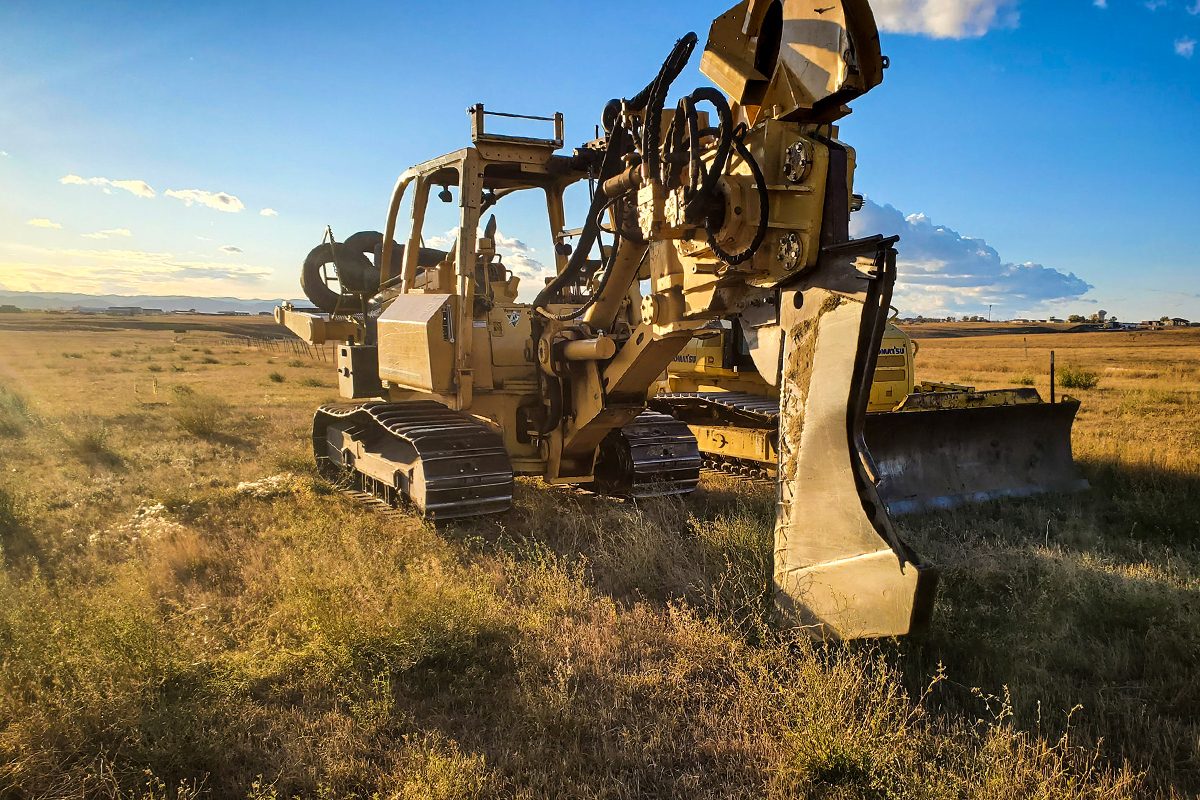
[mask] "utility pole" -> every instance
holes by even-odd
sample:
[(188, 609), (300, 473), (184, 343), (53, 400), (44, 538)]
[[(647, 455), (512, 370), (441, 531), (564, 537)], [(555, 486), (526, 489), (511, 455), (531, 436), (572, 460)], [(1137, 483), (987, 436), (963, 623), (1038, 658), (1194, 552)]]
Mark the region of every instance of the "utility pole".
[(989, 314), (988, 318), (989, 324), (992, 320), (992, 304), (989, 304)]

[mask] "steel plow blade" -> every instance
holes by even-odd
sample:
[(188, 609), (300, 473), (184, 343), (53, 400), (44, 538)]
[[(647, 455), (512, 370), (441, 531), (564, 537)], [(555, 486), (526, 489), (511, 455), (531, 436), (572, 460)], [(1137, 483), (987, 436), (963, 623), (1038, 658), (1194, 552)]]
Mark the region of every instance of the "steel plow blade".
[(779, 482), (775, 538), (775, 603), (784, 623), (805, 628), (815, 638), (838, 640), (906, 635), (926, 627), (932, 615), (938, 573), (899, 539), (874, 484), (874, 466), (863, 439), (866, 406), (895, 274), (895, 252), (887, 240), (877, 242), (873, 262), (864, 258), (869, 241), (844, 244), (811, 274), (800, 277), (781, 298)]
[(1005, 497), (1023, 497), (1041, 493), (1078, 491), (1089, 487), (1072, 458), (1071, 429), (1080, 402), (1066, 399), (1062, 402), (894, 412), (867, 416), (864, 436), (878, 471), (878, 492), (894, 516)]

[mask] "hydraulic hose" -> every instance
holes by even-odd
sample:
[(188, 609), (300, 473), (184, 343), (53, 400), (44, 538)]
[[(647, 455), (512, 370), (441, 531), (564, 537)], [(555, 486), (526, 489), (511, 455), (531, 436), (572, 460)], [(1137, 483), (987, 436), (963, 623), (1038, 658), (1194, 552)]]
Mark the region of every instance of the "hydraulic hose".
[[(534, 309), (544, 309), (552, 297), (560, 293), (565, 286), (581, 277), (589, 255), (599, 233), (599, 217), (608, 202), (601, 187), (595, 194), (576, 247), (563, 271), (536, 296), (533, 305)], [(625, 130), (618, 125), (609, 137), (599, 174), (599, 186), (603, 187), (604, 181), (618, 174), (625, 142)]]
[(770, 212), (769, 205), (769, 195), (764, 174), (743, 140), (747, 130), (743, 125), (733, 136), (733, 144), (739, 155), (748, 164), (757, 186), (760, 205), (760, 212), (758, 226), (754, 237), (748, 248), (741, 253), (734, 255), (725, 252), (715, 238), (720, 226), (714, 226), (712, 216), (706, 221), (705, 228), (708, 245), (722, 261), (732, 266), (740, 264), (751, 258), (761, 246), (767, 231)]
[(690, 58), (698, 39), (694, 32), (690, 32), (678, 41), (654, 81), (628, 105), (635, 110), (640, 109), (639, 100), (645, 93), (646, 122), (642, 139), (642, 152), (647, 175), (654, 179), (659, 179), (660, 156), (659, 143), (662, 113), (670, 86), (682, 71)]
[[(712, 165), (708, 170), (704, 170), (702, 164), (699, 168), (704, 176), (699, 188), (685, 204), (685, 218), (694, 219), (694, 214), (705, 207), (716, 190), (717, 183), (724, 172), (735, 136), (731, 110), (724, 96), (717, 90), (707, 87), (702, 87), (695, 90), (688, 98), (694, 110), (694, 104), (698, 102), (710, 102), (716, 109), (721, 122), (716, 130), (718, 141), (717, 149)], [(698, 153), (694, 151), (692, 156), (698, 161)]]

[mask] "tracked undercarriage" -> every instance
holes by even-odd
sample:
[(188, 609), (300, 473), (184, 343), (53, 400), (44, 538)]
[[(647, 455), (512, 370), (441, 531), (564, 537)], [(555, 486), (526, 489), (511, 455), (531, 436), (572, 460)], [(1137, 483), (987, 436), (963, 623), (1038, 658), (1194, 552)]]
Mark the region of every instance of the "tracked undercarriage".
[[(501, 437), (476, 420), (431, 401), (325, 404), (316, 412), (313, 425), (314, 454), (320, 468), (331, 477), (348, 479), (350, 491), (366, 493), (393, 507), (409, 502), (421, 516), (436, 521), (506, 512), (512, 501), (514, 473)], [(696, 442), (686, 425), (666, 415), (646, 411), (624, 428), (609, 434), (599, 452), (595, 481), (586, 487), (605, 495), (640, 499), (690, 493), (697, 486), (701, 461)]]

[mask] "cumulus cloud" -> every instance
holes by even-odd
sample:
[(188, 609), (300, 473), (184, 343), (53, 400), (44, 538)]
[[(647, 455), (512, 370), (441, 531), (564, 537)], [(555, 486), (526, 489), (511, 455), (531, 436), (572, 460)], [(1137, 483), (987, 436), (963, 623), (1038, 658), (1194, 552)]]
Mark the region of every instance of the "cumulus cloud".
[(70, 174), (60, 179), (60, 183), (70, 185), (89, 185), (105, 187), (105, 193), (109, 192), (108, 186), (122, 189), (140, 197), (152, 198), (156, 196), (156, 192), (143, 180), (112, 180), (101, 177), (84, 178), (78, 175)]
[(43, 228), (57, 228), (61, 229), (62, 225), (45, 218), (37, 218), (35, 219), (30, 219), (26, 225)]
[(1094, 0), (1093, 5), (1099, 8), (1104, 9), (1108, 8), (1107, 0)]
[(1019, 21), (1018, 0), (876, 0), (872, 5), (877, 22), (881, 30), (898, 33), (923, 35), (935, 38), (952, 38), (957, 39), (979, 37), (994, 29), (1016, 27)]
[[(274, 209), (268, 208), (262, 208), (259, 213), (263, 216), (274, 217), (279, 215)], [(1200, 2), (1200, 0), (1197, 1)]]
[(235, 196), (222, 192), (214, 193), (196, 189), (187, 189), (183, 190), (169, 190), (165, 192), (166, 196), (173, 197), (181, 200), (190, 208), (195, 202), (217, 210), (234, 213), (242, 211), (245, 207), (241, 200)]
[(1196, 44), (1196, 40), (1184, 36), (1174, 42), (1175, 53), (1185, 58), (1191, 58), (1194, 54)]
[(117, 228), (115, 229), (109, 229), (87, 234), (82, 234), (82, 237), (96, 239), (107, 239), (111, 236), (117, 236), (128, 237), (132, 236), (131, 231), (123, 228)]
[[(537, 257), (538, 251), (520, 239), (509, 237), (497, 230), (494, 237), (496, 251), (501, 257), (503, 264), (516, 276), (522, 279), (522, 297), (531, 291), (535, 293), (544, 285), (544, 278), (554, 276), (556, 268), (552, 261), (549, 267)], [(425, 244), (429, 247), (449, 250), (454, 244), (457, 238), (457, 229), (450, 229), (445, 234), (427, 239)], [(477, 234), (481, 238), (484, 232), (480, 229)]]
[(939, 316), (955, 313), (985, 313), (989, 304), (1008, 311), (1031, 311), (1046, 305), (1080, 298), (1093, 287), (1077, 276), (1034, 263), (1017, 264), (1003, 261), (997, 251), (981, 239), (963, 236), (947, 227), (935, 224), (923, 214), (906, 215), (889, 205), (881, 206), (867, 199), (862, 210), (852, 217), (851, 232), (855, 237), (876, 234), (899, 235), (898, 278), (894, 302), (903, 312)]
[[(10, 154), (6, 151), (4, 151), (0, 150), (0, 157), (9, 157)], [(1200, 2), (1200, 0), (1197, 1)]]
[(1200, 15), (1200, 0), (1196, 0), (1193, 4), (1186, 9), (1188, 14), (1195, 15)]
[(242, 252), (241, 248), (231, 245), (223, 245), (218, 248), (221, 252), (229, 254), (238, 253)]

